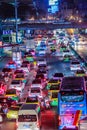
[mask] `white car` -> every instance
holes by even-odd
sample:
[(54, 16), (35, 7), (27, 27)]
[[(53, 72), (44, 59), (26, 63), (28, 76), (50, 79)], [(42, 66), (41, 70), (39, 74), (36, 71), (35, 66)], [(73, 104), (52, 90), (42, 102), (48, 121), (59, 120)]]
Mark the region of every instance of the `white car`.
[(30, 88), (29, 91), (29, 96), (39, 96), (37, 97), (42, 96), (42, 91), (40, 87), (41, 86), (36, 86), (35, 88), (34, 86)]
[(40, 49), (38, 52), (39, 56), (45, 56), (46, 54), (46, 49)]
[(28, 75), (30, 71), (30, 66), (29, 68), (27, 64), (22, 64), (20, 68), (22, 70), (25, 72), (25, 75)]
[(20, 92), (22, 92), (25, 86), (25, 82), (24, 84), (21, 80), (14, 80), (16, 79), (12, 80), (11, 85), (10, 83), (9, 89), (12, 89), (13, 88), (19, 91)]
[(79, 70), (81, 70), (81, 65), (79, 61), (77, 60), (72, 60), (70, 64), (70, 69), (74, 71)]
[(47, 64), (46, 59), (42, 58), (44, 59), (38, 59), (37, 64), (38, 65), (44, 64), (45, 66)]

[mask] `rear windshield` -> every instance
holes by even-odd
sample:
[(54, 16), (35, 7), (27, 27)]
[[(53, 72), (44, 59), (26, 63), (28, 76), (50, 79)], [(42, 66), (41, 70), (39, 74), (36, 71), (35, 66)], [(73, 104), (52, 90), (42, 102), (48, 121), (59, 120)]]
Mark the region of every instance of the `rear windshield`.
[(16, 94), (16, 90), (14, 89), (15, 90), (10, 89), (12, 90), (8, 90), (7, 89), (6, 94)]
[(37, 119), (36, 115), (19, 115), (18, 118), (18, 122), (36, 122), (37, 120)]
[(76, 61), (72, 61), (71, 64), (80, 64), (80, 62)]
[(11, 84), (20, 84), (20, 80), (13, 80)]
[(38, 87), (34, 88), (31, 88), (31, 93), (40, 93), (40, 88), (36, 88)]
[(31, 102), (38, 102), (38, 98), (36, 97), (28, 97), (26, 101), (26, 103)]

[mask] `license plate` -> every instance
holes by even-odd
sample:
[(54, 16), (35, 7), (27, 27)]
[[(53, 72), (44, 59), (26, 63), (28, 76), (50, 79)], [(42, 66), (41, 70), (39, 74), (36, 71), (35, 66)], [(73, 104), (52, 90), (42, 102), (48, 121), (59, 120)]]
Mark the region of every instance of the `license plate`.
[(29, 128), (29, 125), (24, 124), (23, 127), (28, 128)]

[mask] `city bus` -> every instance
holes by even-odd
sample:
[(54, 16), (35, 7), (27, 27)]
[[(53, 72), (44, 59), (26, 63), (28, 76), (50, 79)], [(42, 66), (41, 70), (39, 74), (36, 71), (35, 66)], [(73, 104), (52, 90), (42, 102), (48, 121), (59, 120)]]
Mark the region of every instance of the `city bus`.
[(57, 106), (58, 104), (58, 93), (60, 88), (60, 84), (56, 85), (51, 85), (48, 91), (48, 93), (50, 101), (50, 105), (53, 106)]
[(85, 86), (84, 82), (84, 78), (82, 77), (77, 77), (73, 76), (75, 77), (64, 77), (61, 83), (60, 90), (58, 94), (58, 117), (59, 129), (63, 128), (64, 126), (68, 126), (72, 125), (75, 117), (76, 111), (80, 110), (81, 112), (81, 117), (82, 117), (87, 114), (86, 96)]

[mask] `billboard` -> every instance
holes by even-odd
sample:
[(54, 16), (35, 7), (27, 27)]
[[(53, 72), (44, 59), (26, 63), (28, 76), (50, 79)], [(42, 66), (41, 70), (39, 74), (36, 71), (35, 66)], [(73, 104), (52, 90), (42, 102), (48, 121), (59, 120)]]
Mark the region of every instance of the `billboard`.
[(56, 13), (58, 10), (59, 12), (58, 8), (59, 0), (49, 0), (49, 5), (48, 12), (52, 13)]

